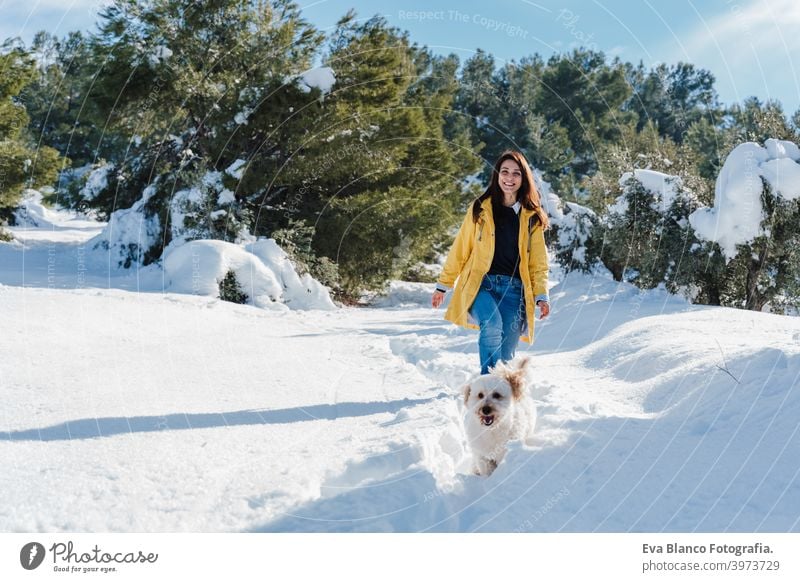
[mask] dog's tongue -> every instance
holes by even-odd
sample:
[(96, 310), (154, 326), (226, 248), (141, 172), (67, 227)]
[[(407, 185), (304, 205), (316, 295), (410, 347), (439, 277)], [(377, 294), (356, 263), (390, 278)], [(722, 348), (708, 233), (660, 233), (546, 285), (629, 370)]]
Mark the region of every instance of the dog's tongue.
[(482, 419), (483, 424), (487, 426), (491, 425), (493, 422), (493, 416), (483, 416)]

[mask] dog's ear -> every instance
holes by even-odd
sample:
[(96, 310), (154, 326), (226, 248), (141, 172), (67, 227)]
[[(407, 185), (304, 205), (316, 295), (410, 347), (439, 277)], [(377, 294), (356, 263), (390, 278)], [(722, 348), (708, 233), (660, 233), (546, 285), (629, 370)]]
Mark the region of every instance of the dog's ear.
[(505, 378), (511, 386), (513, 399), (517, 400), (521, 399), (524, 394), (527, 373), (527, 369), (530, 359), (526, 358), (521, 360), (516, 369), (508, 372), (505, 376)]
[(464, 404), (466, 405), (470, 396), (471, 388), (469, 384), (465, 384), (462, 388), (462, 392), (464, 400)]

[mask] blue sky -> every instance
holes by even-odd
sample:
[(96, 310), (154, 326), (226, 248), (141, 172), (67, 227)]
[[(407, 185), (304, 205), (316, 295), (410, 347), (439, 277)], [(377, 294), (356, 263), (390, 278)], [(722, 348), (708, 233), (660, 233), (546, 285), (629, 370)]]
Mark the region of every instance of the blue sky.
[[(536, 53), (546, 56), (582, 45), (597, 49), (631, 62), (643, 61), (648, 67), (660, 62), (672, 63), (687, 61), (711, 71), (716, 77), (716, 87), (724, 103), (739, 102), (750, 95), (781, 100), (788, 115), (800, 109), (800, 0), (496, 0), (492, 3), (473, 0), (306, 0), (299, 2), (307, 19), (322, 29), (330, 28), (351, 7), (363, 18), (382, 13), (391, 23), (409, 31), (413, 40), (443, 54), (454, 53), (465, 61), (478, 47), (492, 53), (500, 63)], [(92, 30), (99, 9), (106, 0), (0, 0), (0, 38), (19, 36), (28, 43), (35, 32), (42, 29), (61, 35), (73, 29)]]

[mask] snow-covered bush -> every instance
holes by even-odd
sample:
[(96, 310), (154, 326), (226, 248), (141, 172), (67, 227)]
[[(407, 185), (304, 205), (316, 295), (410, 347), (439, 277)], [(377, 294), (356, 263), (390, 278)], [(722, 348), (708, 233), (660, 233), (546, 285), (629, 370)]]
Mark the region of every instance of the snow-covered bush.
[(635, 170), (623, 174), (619, 181), (621, 193), (608, 208), (603, 220), (604, 234), (602, 260), (617, 280), (626, 280), (644, 288), (653, 288), (662, 284), (673, 293), (692, 286), (694, 261), (692, 253), (701, 252), (688, 221), (688, 216), (698, 205), (696, 198), (683, 184), (681, 178), (651, 170)]
[(794, 143), (769, 138), (763, 146), (750, 142), (740, 144), (727, 157), (716, 181), (714, 206), (701, 208), (692, 213), (688, 219), (701, 239), (717, 245), (725, 265), (716, 282), (722, 304), (756, 310), (769, 306), (772, 311), (781, 312), (800, 305), (800, 186), (800, 148)]
[(118, 210), (112, 213), (105, 228), (102, 232), (87, 243), (91, 249), (100, 249), (108, 251), (111, 265), (115, 267), (129, 268), (135, 265), (145, 264), (153, 249), (160, 248), (162, 237), (162, 223), (152, 203), (156, 188), (156, 184), (146, 187), (141, 198), (132, 207)]
[[(113, 266), (128, 268), (134, 265), (145, 265), (160, 258), (164, 247), (198, 239), (215, 239), (241, 243), (250, 239), (247, 227), (250, 213), (236, 198), (234, 193), (243, 170), (244, 160), (237, 160), (223, 171), (201, 170), (209, 165), (197, 159), (191, 161), (175, 172), (160, 176), (144, 188), (140, 198), (129, 208), (116, 209), (109, 215), (107, 228), (90, 243), (110, 252)], [(104, 164), (87, 173), (77, 198), (90, 208), (97, 196), (111, 196), (114, 181), (120, 179), (112, 164)], [(186, 186), (173, 191), (180, 183)]]
[(573, 202), (564, 202), (557, 216), (550, 215), (552, 228), (554, 232), (553, 236), (556, 259), (566, 271), (577, 270), (589, 272), (597, 262), (599, 250), (594, 237), (599, 220), (596, 214), (589, 208)]
[[(328, 290), (309, 275), (298, 275), (287, 255), (272, 239), (260, 239), (244, 246), (217, 240), (198, 240), (166, 248), (163, 264), (166, 291), (216, 297), (230, 300), (234, 294), (248, 304), (267, 309), (336, 309)], [(237, 292), (230, 294), (225, 294), (233, 290)]]
[(574, 202), (564, 202), (557, 194), (553, 192), (550, 184), (544, 180), (540, 172), (535, 169), (534, 177), (543, 205), (549, 216), (551, 229), (547, 236), (549, 246), (554, 252), (556, 260), (566, 271), (577, 270), (589, 272), (597, 262), (599, 251), (594, 239), (595, 229), (599, 222), (597, 215), (589, 208)]
[[(116, 210), (128, 209), (142, 201), (144, 192), (153, 182), (142, 181), (141, 177), (133, 176), (126, 168), (100, 158), (96, 162), (73, 168), (67, 168), (59, 173), (59, 196), (58, 201), (61, 206), (81, 211), (102, 220), (108, 220)], [(128, 154), (139, 155), (135, 147), (130, 147)], [(149, 198), (153, 197), (154, 193), (150, 191)]]
[(219, 284), (219, 297), (221, 300), (240, 304), (246, 304), (249, 298), (246, 293), (243, 292), (236, 278), (234, 271), (229, 270)]
[(202, 239), (206, 238), (237, 242), (247, 238), (247, 227), (249, 212), (238, 203), (233, 190), (242, 175), (245, 160), (237, 160), (224, 171), (206, 171), (192, 186), (176, 191), (169, 201), (170, 223), (170, 240), (174, 241)]

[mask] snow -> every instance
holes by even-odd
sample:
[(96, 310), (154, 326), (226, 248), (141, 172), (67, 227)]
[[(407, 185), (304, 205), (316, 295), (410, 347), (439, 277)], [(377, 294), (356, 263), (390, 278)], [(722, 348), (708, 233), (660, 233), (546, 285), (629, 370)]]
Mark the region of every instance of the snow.
[(308, 275), (301, 277), (297, 274), (286, 253), (271, 239), (262, 239), (243, 248), (236, 244), (215, 240), (196, 240), (166, 250), (164, 260), (165, 291), (213, 297), (219, 297), (219, 285), (229, 271), (233, 272), (241, 289), (248, 297), (247, 303), (263, 309), (335, 309), (327, 289)]
[(535, 181), (542, 200), (542, 204), (548, 214), (552, 226), (557, 229), (556, 249), (559, 251), (563, 249), (571, 249), (571, 259), (572, 266), (582, 266), (588, 268), (586, 253), (586, 245), (590, 236), (593, 223), (597, 221), (596, 215), (591, 209), (573, 202), (562, 202), (561, 198), (553, 191), (550, 183), (546, 182), (538, 170), (534, 170)]
[[(180, 244), (189, 240), (198, 239), (208, 235), (205, 217), (209, 211), (209, 207), (214, 204), (218, 206), (230, 204), (235, 202), (235, 196), (233, 192), (226, 188), (223, 183), (223, 174), (227, 174), (239, 179), (244, 171), (244, 160), (237, 160), (223, 172), (211, 170), (207, 171), (196, 184), (178, 191), (173, 194), (170, 201), (170, 214), (171, 240), (176, 241)], [(218, 208), (210, 212), (211, 219), (218, 218), (228, 212)], [(237, 242), (247, 239), (249, 235), (243, 230), (237, 234)]]
[[(682, 181), (679, 177), (652, 170), (637, 169), (632, 172), (623, 173), (619, 181), (620, 186), (624, 189), (630, 179), (638, 181), (646, 190), (656, 195), (660, 201), (659, 207), (654, 209), (662, 213), (668, 211), (677, 196), (682, 185)], [(622, 201), (618, 198), (616, 202), (616, 210), (623, 209), (623, 214), (627, 207), (627, 201)]]
[[(202, 240), (175, 248), (170, 261), (178, 271), (153, 267), (114, 272), (87, 245), (104, 226), (56, 211), (47, 226), (8, 228), (18, 240), (0, 244), (0, 384), (4, 398), (0, 423), (0, 530), (16, 532), (318, 531), (775, 532), (800, 531), (800, 494), (796, 456), (800, 439), (800, 319), (717, 307), (694, 306), (661, 290), (641, 291), (598, 270), (592, 275), (551, 271), (551, 317), (537, 323), (537, 343), (520, 345), (520, 355), (533, 358), (531, 394), (538, 405), (539, 423), (532, 445), (515, 444), (491, 477), (475, 477), (463, 434), (458, 390), (478, 369), (476, 333), (451, 325), (427, 304), (433, 285), (396, 282), (381, 307), (293, 310), (230, 304), (206, 294), (177, 293), (159, 285), (168, 279), (177, 287), (193, 284), (192, 257), (200, 257), (198, 286), (205, 286), (227, 266), (251, 275), (253, 288), (266, 288), (269, 270), (288, 295), (285, 256), (275, 242), (263, 239), (245, 246)], [(82, 285), (75, 279), (83, 247), (86, 272)]]
[(224, 187), (220, 192), (217, 198), (217, 205), (222, 206), (222, 205), (231, 204), (236, 201), (234, 192)]
[(172, 50), (166, 46), (162, 45), (157, 46), (153, 47), (151, 52), (147, 56), (149, 64), (154, 67), (165, 61), (169, 59), (173, 54)]
[(761, 169), (761, 174), (771, 186), (773, 192), (788, 200), (794, 200), (800, 197), (800, 165), (791, 159), (787, 158), (781, 158), (779, 159), (772, 159), (762, 164)]
[[(18, 213), (20, 226), (7, 228), (15, 237), (14, 241), (0, 245), (1, 283), (17, 285), (66, 289), (101, 287), (153, 293), (176, 293), (219, 298), (219, 282), (233, 269), (242, 290), (250, 297), (249, 304), (264, 309), (283, 311), (291, 309), (314, 310), (335, 310), (328, 289), (307, 274), (299, 275), (285, 252), (271, 239), (252, 240), (244, 245), (211, 240), (198, 240), (187, 242), (177, 238), (166, 249), (163, 266), (156, 264), (128, 269), (118, 269), (119, 251), (124, 244), (109, 244), (114, 240), (125, 241), (136, 240), (147, 221), (140, 215), (124, 210), (113, 213), (110, 223), (97, 222), (64, 210), (53, 210), (43, 206), (41, 193), (28, 189), (22, 208)], [(155, 186), (147, 187), (139, 204), (144, 204), (155, 191)], [(205, 177), (206, 183), (213, 184), (222, 174), (210, 172)]]
[[(41, 192), (31, 189), (26, 189), (23, 193), (23, 198), (19, 207), (14, 211), (15, 218), (15, 222), (19, 227), (28, 229), (47, 228), (54, 228), (57, 223), (65, 218), (73, 223), (80, 219), (77, 214), (72, 217), (68, 217), (69, 213), (62, 211), (61, 212), (55, 211), (43, 205), (42, 200), (43, 196)], [(87, 220), (86, 223), (91, 224), (97, 224)]]
[(102, 165), (91, 171), (86, 180), (84, 187), (80, 190), (79, 194), (82, 199), (88, 201), (94, 200), (101, 192), (107, 188), (108, 184), (108, 174), (115, 169), (114, 164), (108, 163)]
[(247, 125), (249, 116), (252, 115), (254, 110), (246, 106), (242, 111), (238, 112), (234, 117), (234, 122), (238, 125)]
[(94, 249), (100, 248), (109, 251), (109, 260), (116, 266), (125, 265), (131, 261), (138, 263), (142, 261), (147, 250), (157, 243), (160, 235), (160, 223), (159, 216), (155, 214), (150, 216), (145, 216), (145, 205), (155, 192), (155, 185), (146, 187), (141, 198), (130, 208), (117, 210), (112, 213), (109, 222), (102, 231), (87, 243)]
[(541, 204), (555, 225), (563, 218), (561, 207), (561, 199), (552, 189), (551, 184), (545, 180), (541, 172), (537, 169), (533, 168), (534, 181), (541, 200)]
[[(422, 307), (430, 305), (431, 301), (431, 289), (429, 284), (403, 281), (391, 281), (386, 295), (380, 296), (370, 303), (375, 307)], [(448, 301), (450, 296), (445, 297)]]
[(305, 92), (309, 92), (314, 88), (318, 88), (324, 95), (329, 93), (336, 81), (335, 72), (329, 67), (320, 67), (308, 70), (299, 75), (300, 82), (299, 88)]
[(199, 187), (195, 186), (194, 187), (182, 189), (174, 193), (169, 202), (170, 222), (171, 238), (176, 240), (185, 241), (191, 234), (187, 218), (199, 209), (203, 211), (203, 192)]
[(762, 177), (768, 182), (775, 194), (788, 200), (793, 200), (800, 196), (800, 164), (800, 150), (795, 143), (768, 138), (763, 147), (753, 142), (747, 142), (739, 145), (727, 156), (716, 182), (714, 207), (699, 208), (689, 216), (690, 223), (700, 238), (717, 242), (728, 260), (737, 255), (737, 245), (746, 244), (765, 233), (761, 226), (764, 216), (761, 200), (763, 189)]
[(766, 140), (764, 146), (770, 159), (789, 158), (800, 163), (800, 148), (798, 145), (788, 141), (771, 138)]
[(197, 240), (182, 245), (165, 253), (164, 262), (165, 282), (165, 290), (170, 291), (214, 297), (219, 295), (219, 285), (229, 271), (233, 272), (243, 292), (248, 295), (248, 303), (263, 308), (280, 305), (277, 301), (283, 290), (274, 275), (252, 255), (236, 245), (222, 241), (206, 240)]
[(296, 271), (288, 256), (273, 239), (262, 239), (245, 245), (246, 250), (256, 257), (274, 273), (284, 290), (279, 299), (294, 309), (318, 309), (327, 310), (335, 308), (327, 288), (312, 278), (310, 274), (306, 273), (301, 276)]
[[(201, 182), (204, 186), (209, 187), (215, 190), (220, 190), (223, 188), (222, 181), (222, 172), (210, 170), (205, 173), (202, 178)], [(192, 201), (198, 202), (202, 200), (202, 196)]]
[(227, 174), (237, 179), (241, 179), (243, 175), (246, 165), (247, 161), (242, 159), (238, 159), (225, 169), (225, 171)]
[[(585, 246), (590, 234), (591, 219), (596, 217), (595, 213), (590, 209), (573, 202), (566, 202), (564, 205), (566, 212), (561, 212), (560, 220), (556, 223), (560, 228), (558, 234), (559, 236), (558, 245), (563, 248), (575, 245), (575, 252), (580, 252), (581, 256), (586, 251)], [(576, 258), (576, 260), (583, 261), (583, 258)]]

